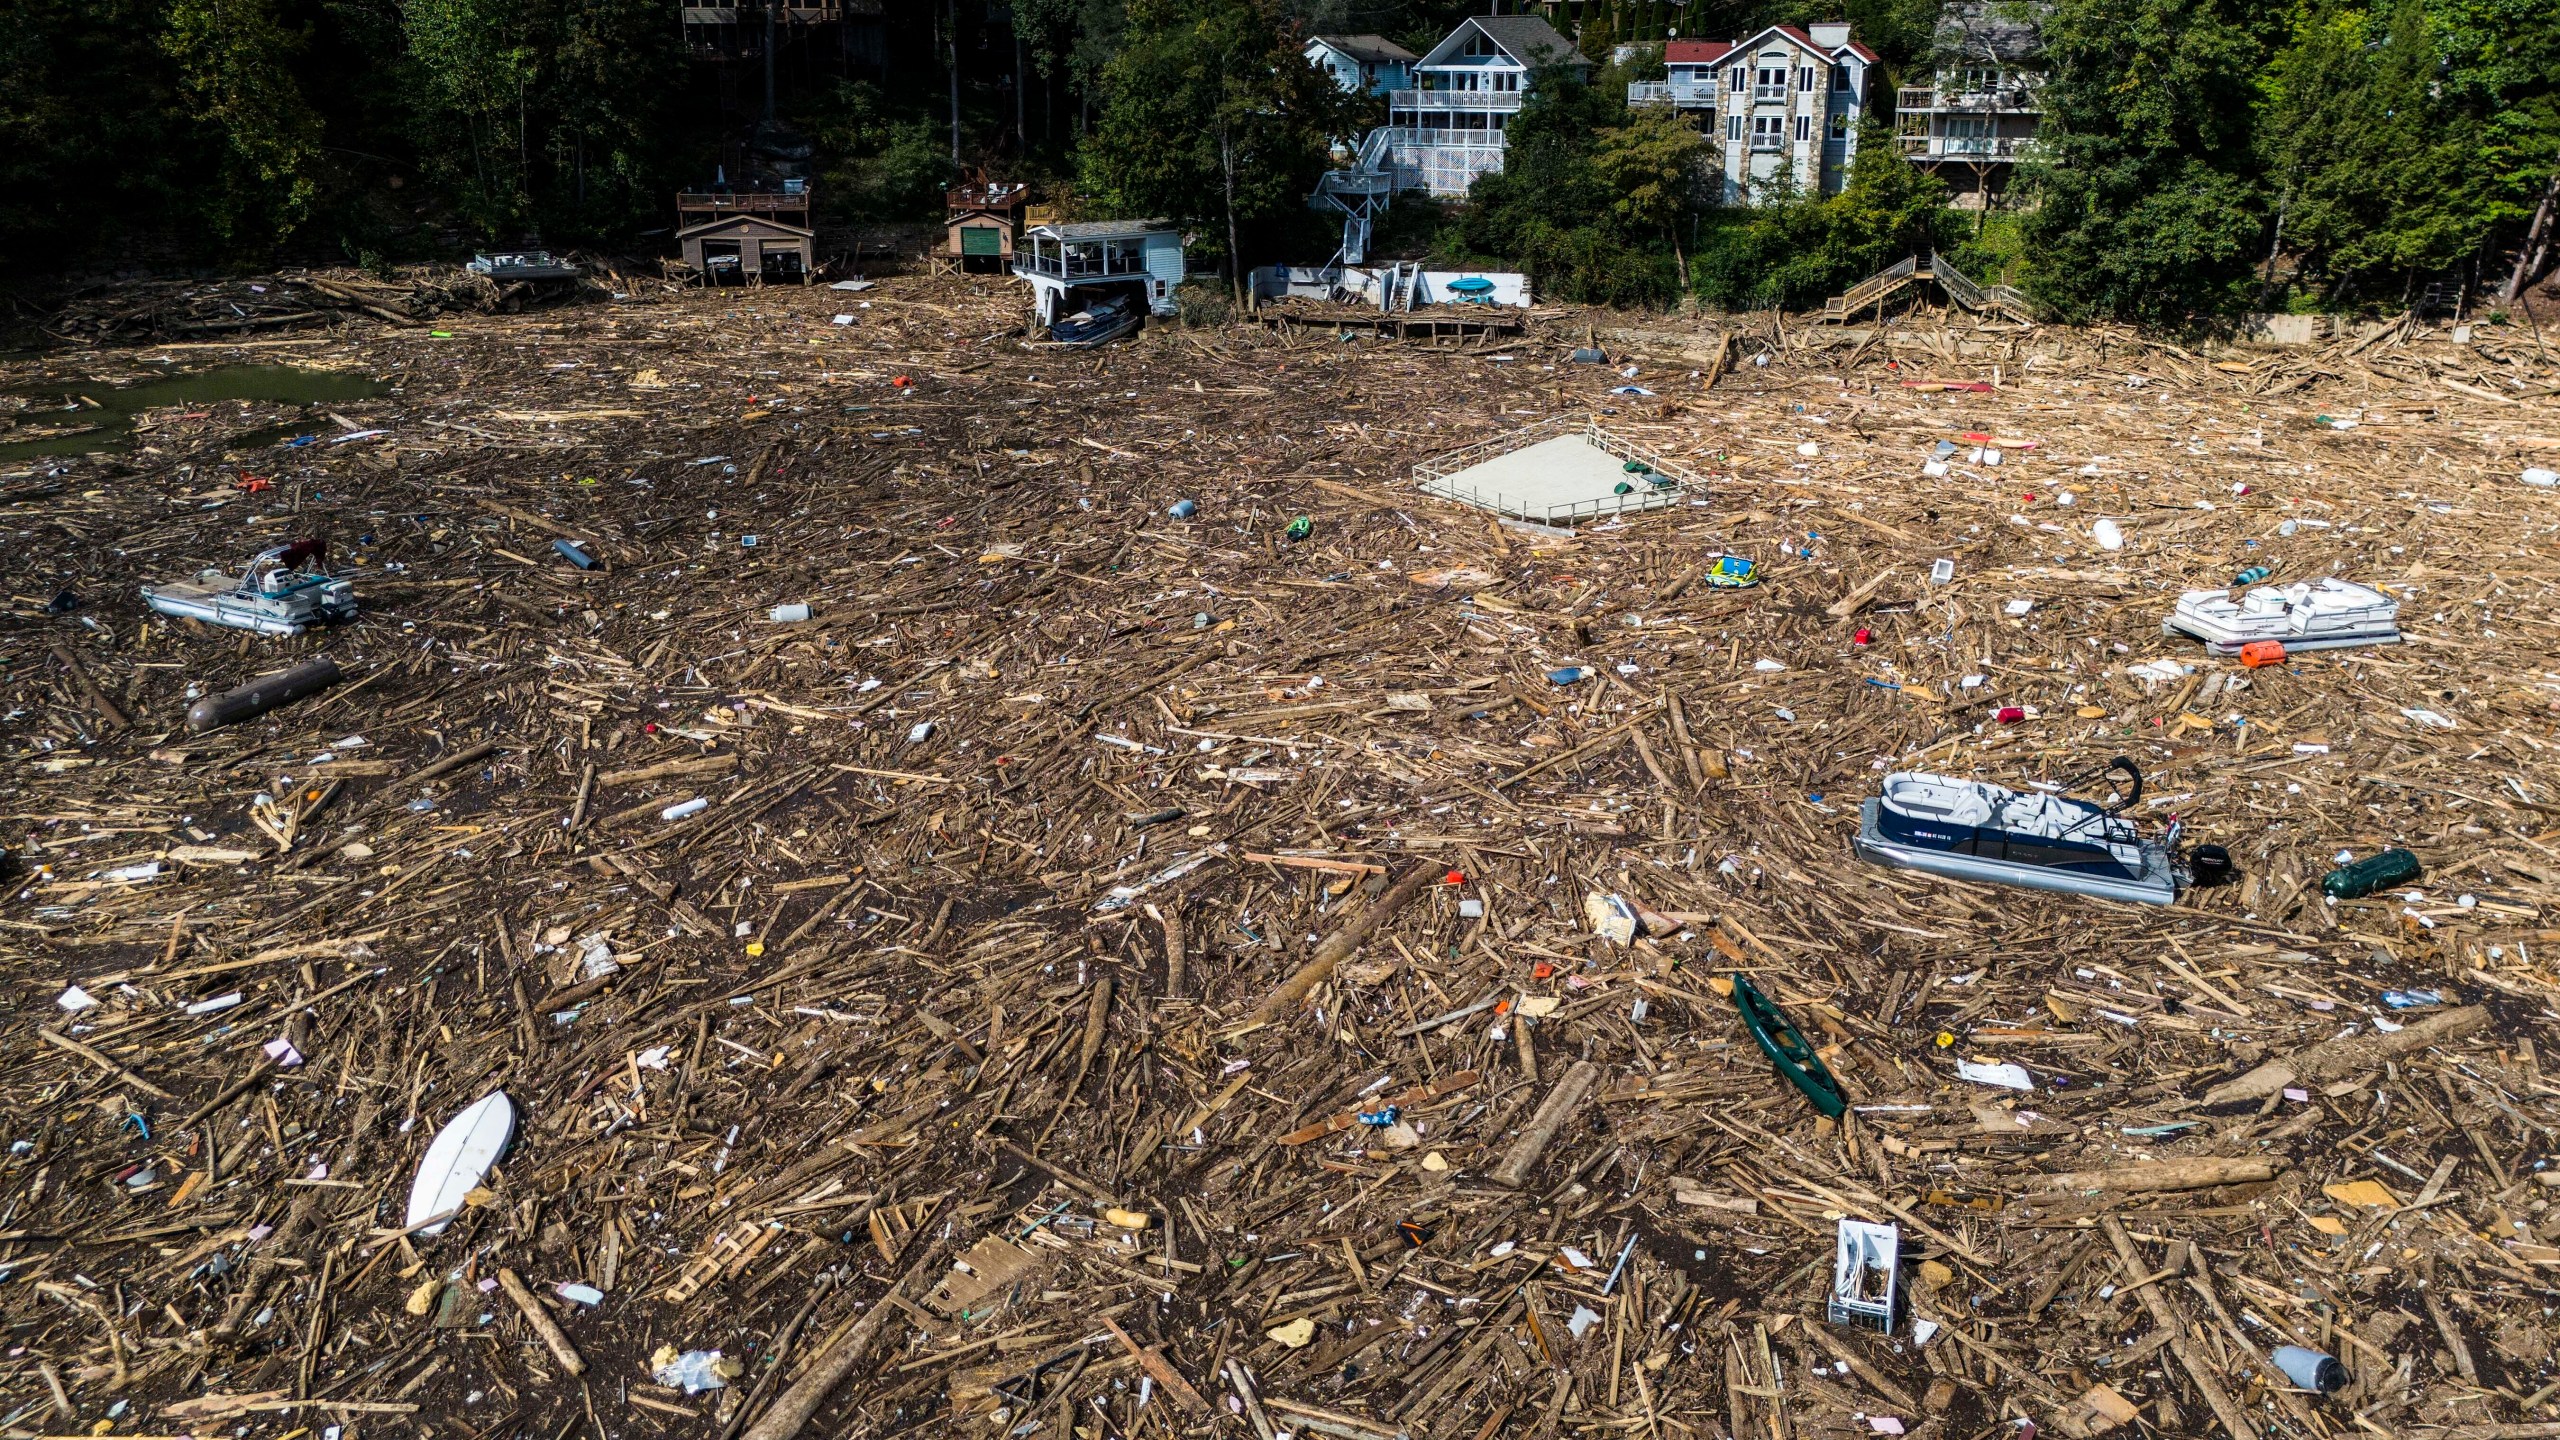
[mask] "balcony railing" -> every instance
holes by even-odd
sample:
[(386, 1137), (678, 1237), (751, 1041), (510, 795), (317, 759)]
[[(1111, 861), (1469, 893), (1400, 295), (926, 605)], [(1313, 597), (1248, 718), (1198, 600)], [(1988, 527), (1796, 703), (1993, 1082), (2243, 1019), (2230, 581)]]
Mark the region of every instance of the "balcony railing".
[(1404, 90), (1390, 93), (1390, 108), (1399, 112), (1447, 112), (1502, 113), (1517, 112), (1522, 106), (1524, 95), (1518, 91), (1442, 91)]
[(1755, 84), (1752, 89), (1752, 98), (1754, 103), (1781, 102), (1787, 99), (1788, 89), (1784, 83), (1772, 85)]
[(1506, 132), (1498, 129), (1432, 128), (1398, 126), (1386, 128), (1391, 140), (1386, 150), (1392, 164), (1407, 169), (1413, 164), (1412, 154), (1427, 149), (1465, 148), (1502, 150), (1506, 145)]
[[(764, 13), (760, 7), (731, 5), (686, 5), (681, 7), (682, 23), (693, 25), (735, 25), (743, 18), (757, 25), (762, 25)], [(843, 18), (842, 7), (839, 3), (794, 4), (776, 8), (775, 19), (782, 24), (814, 24), (834, 22)]]
[(1125, 255), (1116, 258), (1099, 254), (1071, 252), (1062, 256), (1056, 250), (1016, 249), (1014, 270), (1069, 280), (1106, 279), (1124, 276), (1139, 277), (1148, 274), (1143, 255)]
[(976, 184), (956, 187), (946, 190), (946, 209), (1008, 209), (1022, 205), (1027, 199), (1027, 187), (1019, 184)]
[(1630, 106), (1669, 105), (1676, 107), (1713, 109), (1718, 92), (1713, 82), (1668, 81), (1664, 82), (1631, 82), (1628, 87), (1627, 102)]
[(1909, 157), (1929, 159), (2014, 159), (2028, 142), (2028, 137), (1974, 137), (1917, 135), (1897, 137), (1900, 152)]
[(799, 192), (755, 191), (681, 192), (677, 196), (678, 210), (685, 212), (707, 212), (716, 214), (747, 213), (766, 214), (804, 212), (809, 210), (812, 198), (805, 185)]
[(1785, 144), (1784, 136), (1780, 134), (1756, 133), (1751, 137), (1750, 150), (1755, 153), (1771, 153), (1783, 151)]
[(2034, 87), (2022, 83), (2006, 86), (1996, 91), (1945, 91), (1930, 87), (1903, 87), (1897, 90), (1897, 109), (1904, 112), (1923, 111), (1971, 113), (2040, 113), (2042, 108), (2039, 95)]

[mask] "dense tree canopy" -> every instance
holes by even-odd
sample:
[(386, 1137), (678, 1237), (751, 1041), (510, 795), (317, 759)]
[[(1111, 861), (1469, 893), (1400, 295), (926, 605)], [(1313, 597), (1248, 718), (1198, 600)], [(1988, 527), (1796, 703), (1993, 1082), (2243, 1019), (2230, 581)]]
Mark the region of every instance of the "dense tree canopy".
[(1331, 138), (1351, 131), (1352, 101), (1303, 56), (1300, 39), (1263, 0), (1130, 0), (1124, 45), (1104, 69), (1099, 125), (1081, 153), (1085, 193), (1096, 206), (1113, 215), (1173, 218), (1208, 226), (1226, 251), (1238, 248), (1245, 228), (1305, 214), (1308, 195), (1327, 166)]
[(2514, 239), (2560, 162), (2560, 22), (2547, 6), (2492, 0), (2301, 0), (2289, 10), (2238, 0), (2057, 0), (2042, 23), (2050, 75), (2038, 158), (2026, 168), (2024, 193), (2036, 203), (2023, 222), (2033, 288), (2063, 313), (2169, 321), (2261, 303), (2289, 287), (2302, 304), (2400, 303), (2420, 281), (2451, 274)]
[[(2178, 324), (2266, 305), (2394, 308), (2438, 281), (2498, 290), (2538, 211), (2560, 195), (2560, 18), (2541, 0), (1995, 0), (2043, 37), (2045, 127), (1996, 224), (1951, 219), (1936, 188), (1871, 134), (1842, 195), (1769, 194), (1756, 210), (1713, 206), (1716, 143), (1667, 110), (1627, 110), (1624, 81), (1661, 70), (1658, 50), (1616, 64), (1623, 42), (1742, 36), (1770, 23), (1845, 18), (1879, 55), (1869, 120), (1886, 123), (1896, 85), (1923, 80), (1939, 47), (1940, 0), (1571, 0), (1556, 17), (1601, 69), (1586, 86), (1550, 76), (1510, 132), (1506, 169), (1445, 215), (1403, 199), (1380, 243), (1457, 262), (1531, 270), (1548, 296), (1616, 303), (1806, 304), (1921, 243), (1959, 243), (2064, 314)], [(0, 255), (25, 268), (416, 258), (523, 240), (647, 248), (662, 242), (672, 190), (749, 168), (766, 79), (749, 22), (720, 45), (688, 37), (671, 0), (17, 0), (0, 35)], [(1317, 260), (1330, 241), (1305, 197), (1333, 147), (1383, 117), (1377, 100), (1337, 95), (1300, 57), (1309, 34), (1371, 31), (1424, 51), (1479, 0), (887, 0), (884, 19), (778, 46), (773, 98), (782, 126), (807, 138), (823, 224), (931, 220), (944, 187), (965, 172), (1031, 181), (1090, 214), (1160, 214), (1186, 222), (1202, 260)]]

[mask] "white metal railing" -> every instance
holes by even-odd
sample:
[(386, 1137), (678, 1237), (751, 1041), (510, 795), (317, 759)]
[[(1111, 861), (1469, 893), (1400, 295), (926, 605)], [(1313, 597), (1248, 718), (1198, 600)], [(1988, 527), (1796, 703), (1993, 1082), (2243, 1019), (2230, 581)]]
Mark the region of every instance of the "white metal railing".
[(1752, 98), (1754, 103), (1760, 103), (1786, 100), (1788, 95), (1788, 87), (1782, 83), (1774, 85), (1763, 85), (1755, 84), (1752, 89)]
[(2029, 137), (1977, 137), (1912, 135), (1897, 137), (1898, 146), (1904, 155), (1922, 158), (1975, 159), (2011, 159), (2018, 156)]
[[(1417, 483), (1432, 494), (1497, 512), (1554, 524), (1676, 504), (1688, 491), (1705, 486), (1703, 477), (1681, 465), (1647, 454), (1597, 424), (1572, 417), (1558, 417), (1509, 432), (1464, 449), (1416, 463), (1412, 472)], [(1520, 498), (1451, 484), (1451, 477), (1473, 466), (1520, 449), (1574, 433), (1610, 456), (1647, 467), (1643, 472), (1627, 472), (1633, 488), (1626, 494), (1564, 505), (1534, 505)]]
[(1896, 288), (1905, 280), (1917, 273), (1920, 258), (1913, 254), (1853, 285), (1842, 297), (1837, 297), (1827, 309), (1836, 307), (1841, 313), (1851, 313)]
[(1148, 271), (1143, 254), (1118, 256), (1068, 254), (1063, 257), (1053, 250), (1018, 248), (1015, 254), (1015, 270), (1064, 279), (1091, 279), (1147, 275)]
[(1389, 149), (1396, 152), (1419, 148), (1458, 148), (1499, 150), (1504, 148), (1506, 131), (1492, 129), (1480, 129), (1405, 127), (1388, 127), (1395, 132)]
[(1632, 106), (1669, 104), (1678, 107), (1712, 108), (1716, 104), (1717, 88), (1712, 82), (1675, 81), (1658, 82), (1648, 81), (1630, 82), (1626, 102)]
[(1390, 93), (1390, 108), (1396, 111), (1429, 112), (1517, 112), (1522, 106), (1524, 95), (1518, 91), (1440, 91), (1406, 90)]
[(1754, 153), (1772, 153), (1784, 151), (1785, 145), (1783, 134), (1756, 133), (1751, 137), (1750, 150)]

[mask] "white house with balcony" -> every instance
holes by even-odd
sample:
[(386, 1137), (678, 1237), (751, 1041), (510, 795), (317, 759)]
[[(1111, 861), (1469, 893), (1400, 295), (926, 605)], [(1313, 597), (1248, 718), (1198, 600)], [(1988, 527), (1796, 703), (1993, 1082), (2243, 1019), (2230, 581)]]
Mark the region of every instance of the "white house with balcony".
[(1374, 34), (1353, 35), (1317, 35), (1307, 42), (1304, 52), (1309, 62), (1328, 73), (1339, 89), (1348, 94), (1382, 95), (1412, 87), (1412, 67), (1419, 57), (1398, 44)]
[(1036, 225), (1028, 230), (1015, 248), (1013, 274), (1032, 285), (1036, 318), (1045, 327), (1066, 316), (1119, 297), (1128, 297), (1159, 316), (1176, 314), (1175, 290), (1185, 277), (1185, 255), (1181, 234), (1174, 225), (1157, 219)]
[(1414, 66), (1415, 88), (1389, 93), (1390, 120), (1385, 159), (1399, 171), (1411, 171), (1420, 186), (1436, 197), (1463, 197), (1476, 176), (1501, 170), (1505, 128), (1535, 84), (1539, 72), (1561, 67), (1586, 75), (1591, 63), (1543, 18), (1530, 15), (1486, 15), (1466, 18)]
[(1663, 56), (1668, 75), (1666, 81), (1629, 83), (1628, 100), (1631, 105), (1664, 105), (1710, 118), (1716, 108), (1722, 59), (1735, 48), (1732, 41), (1673, 40), (1665, 43)]
[(1774, 26), (1739, 42), (1675, 41), (1666, 46), (1667, 81), (1631, 84), (1628, 99), (1632, 105), (1666, 105), (1698, 115), (1722, 161), (1724, 204), (1749, 204), (1787, 176), (1802, 194), (1834, 194), (1842, 188), (1856, 153), (1859, 120), (1867, 102), (1869, 76), (1879, 58), (1853, 37), (1849, 23), (1829, 22), (1803, 26)]
[(1958, 208), (1981, 208), (1995, 201), (2040, 126), (2043, 77), (2038, 23), (1990, 0), (1953, 0), (1943, 9), (1935, 37), (1936, 64), (1930, 85), (1900, 87), (1896, 99), (1896, 144), (1904, 155), (1946, 182)]

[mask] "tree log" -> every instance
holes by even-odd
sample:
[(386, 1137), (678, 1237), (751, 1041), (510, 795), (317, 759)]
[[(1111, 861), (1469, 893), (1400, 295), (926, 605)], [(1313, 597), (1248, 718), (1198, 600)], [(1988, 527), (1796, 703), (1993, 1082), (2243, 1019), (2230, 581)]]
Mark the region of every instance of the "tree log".
[(900, 1309), (891, 1300), (928, 1269), (937, 1256), (936, 1248), (928, 1247), (873, 1308), (863, 1315), (834, 1347), (815, 1358), (809, 1367), (742, 1436), (739, 1440), (792, 1440), (839, 1383), (860, 1366), (877, 1343), (888, 1318)]
[(2273, 1180), (2278, 1167), (2265, 1159), (2194, 1157), (2153, 1163), (2126, 1165), (2097, 1170), (2054, 1173), (2032, 1177), (2029, 1185), (2038, 1190), (2080, 1192), (2095, 1191), (2120, 1195), (2167, 1192)]
[(1575, 1062), (1545, 1098), (1524, 1130), (1487, 1178), (1506, 1188), (1520, 1188), (1541, 1156), (1573, 1114), (1596, 1087), (1600, 1071), (1594, 1063), (1586, 1060)]
[(1349, 923), (1322, 942), (1313, 957), (1277, 987), (1259, 1004), (1247, 1023), (1264, 1023), (1279, 1017), (1302, 1002), (1374, 932), (1420, 893), (1433, 877), (1435, 867), (1426, 863), (1416, 865)]
[(2474, 1005), (2434, 1014), (2395, 1032), (2345, 1036), (2321, 1042), (2280, 1060), (2271, 1061), (2209, 1090), (2200, 1103), (2208, 1107), (2263, 1098), (2297, 1083), (2322, 1081), (2378, 1065), (2385, 1059), (2471, 1036), (2487, 1026), (2490, 1016), (2486, 1008)]
[(566, 1334), (513, 1270), (501, 1267), (496, 1274), (499, 1283), (555, 1358), (572, 1377), (582, 1375), (588, 1367)]

